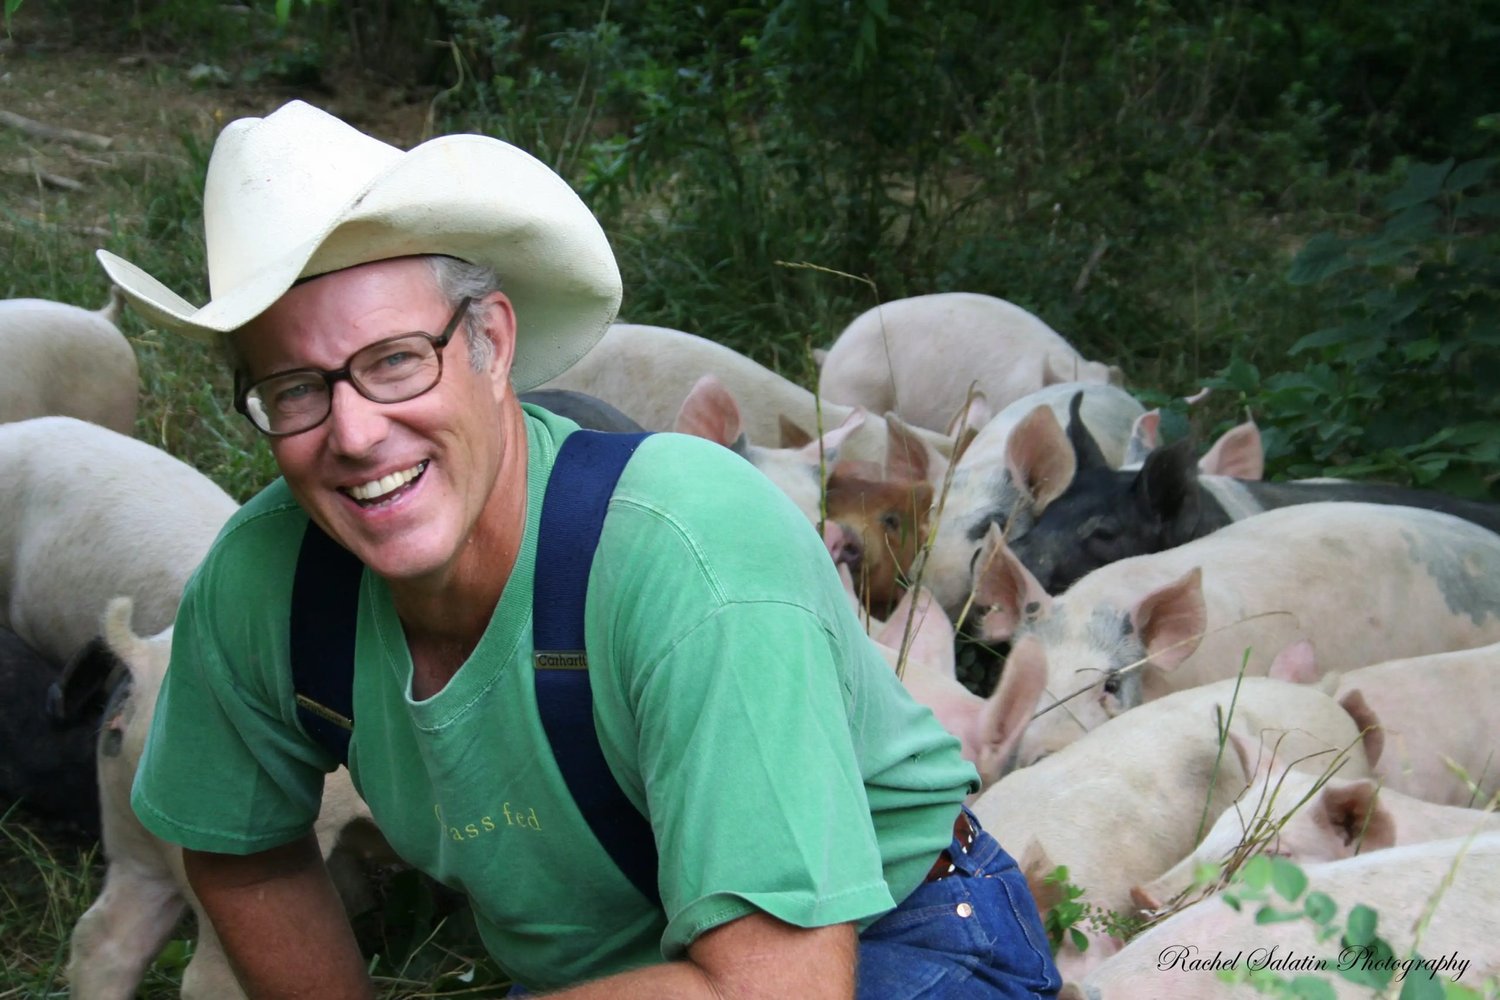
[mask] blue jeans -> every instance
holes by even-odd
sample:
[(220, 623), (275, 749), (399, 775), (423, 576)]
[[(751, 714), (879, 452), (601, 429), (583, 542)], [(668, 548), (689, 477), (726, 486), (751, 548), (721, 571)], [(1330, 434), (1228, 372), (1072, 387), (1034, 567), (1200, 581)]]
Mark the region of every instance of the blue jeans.
[[(957, 871), (948, 877), (918, 886), (898, 907), (859, 934), (856, 1000), (1029, 1000), (1054, 997), (1062, 986), (1036, 906), (1018, 866), (991, 835), (981, 829), (977, 818), (964, 806), (979, 836), (965, 853), (956, 838), (948, 849)], [(505, 995), (512, 1000), (531, 995), (516, 985)]]
[[(1038, 911), (1017, 864), (988, 833), (981, 830), (966, 854), (955, 839), (949, 850), (957, 871), (943, 879), (922, 884), (894, 909), (860, 934), (857, 976), (857, 1000), (1012, 1000), (1053, 997), (1062, 986)], [(977, 831), (979, 821), (969, 813)]]

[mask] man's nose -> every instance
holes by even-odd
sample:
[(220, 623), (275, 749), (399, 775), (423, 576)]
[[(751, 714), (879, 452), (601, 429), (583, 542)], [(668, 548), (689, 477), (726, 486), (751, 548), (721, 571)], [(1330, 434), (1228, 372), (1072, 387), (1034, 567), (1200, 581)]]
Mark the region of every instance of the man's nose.
[(389, 429), (388, 416), (384, 411), (385, 405), (363, 397), (346, 378), (333, 384), (331, 388), (328, 443), (337, 454), (353, 457), (363, 457), (384, 439)]

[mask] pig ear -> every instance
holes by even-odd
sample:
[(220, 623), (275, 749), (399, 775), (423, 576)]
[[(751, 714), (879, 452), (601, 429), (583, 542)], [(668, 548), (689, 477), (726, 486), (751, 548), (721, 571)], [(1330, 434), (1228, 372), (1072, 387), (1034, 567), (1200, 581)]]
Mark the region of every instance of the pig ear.
[(1131, 621), (1139, 634), (1152, 664), (1163, 671), (1174, 669), (1196, 649), (1206, 625), (1206, 609), (1202, 592), (1201, 569), (1194, 567), (1177, 580), (1146, 595), (1130, 613)]
[(1196, 523), (1198, 516), (1198, 490), (1197, 469), (1190, 440), (1185, 438), (1155, 450), (1147, 456), (1132, 488), (1143, 513), (1157, 523), (1186, 527)]
[(988, 608), (981, 619), (981, 636), (988, 641), (998, 641), (1010, 638), (1022, 622), (1038, 617), (1050, 609), (1051, 599), (1042, 586), (1005, 544), (1003, 533), (997, 524), (991, 524), (976, 562), (979, 576), (975, 582), (975, 601), (978, 606)]
[(1377, 715), (1368, 704), (1361, 691), (1356, 688), (1348, 691), (1339, 698), (1339, 703), (1351, 717), (1361, 732), (1361, 739), (1368, 764), (1373, 768), (1383, 753), (1385, 740), (1383, 728)]
[(1109, 464), (1092, 435), (1085, 426), (1081, 417), (1081, 408), (1085, 394), (1080, 390), (1074, 394), (1069, 404), (1069, 423), (1065, 433), (1074, 453), (1076, 466), (1075, 472), (1087, 469), (1108, 469)]
[[(924, 588), (905, 592), (877, 637), (877, 642), (900, 650), (904, 639), (909, 641), (905, 653), (909, 661), (930, 669), (942, 671), (951, 676), (955, 674), (954, 629), (945, 612), (934, 603), (930, 592)], [(908, 640), (907, 623), (914, 615), (916, 619)]]
[(1261, 480), (1264, 474), (1264, 449), (1260, 433), (1252, 420), (1232, 428), (1219, 438), (1198, 463), (1199, 470), (1206, 474), (1220, 475), (1249, 480)]
[(46, 712), (51, 719), (60, 723), (76, 723), (85, 711), (91, 709), (125, 672), (129, 672), (131, 663), (145, 662), (148, 655), (145, 642), (132, 630), (133, 600), (128, 596), (115, 596), (108, 601), (100, 621), (101, 634), (87, 643), (66, 665), (58, 679), (49, 688), (46, 700)]
[(994, 412), (988, 401), (986, 394), (981, 390), (975, 388), (970, 391), (964, 403), (946, 427), (945, 432), (949, 437), (954, 437), (969, 429), (978, 430), (992, 419)]
[(54, 724), (67, 725), (82, 721), (93, 707), (102, 707), (102, 700), (112, 674), (123, 667), (122, 659), (114, 653), (103, 638), (95, 636), (69, 660), (58, 677), (49, 687), (46, 698), (46, 714)]
[(778, 420), (780, 436), (780, 448), (802, 448), (813, 441), (812, 435), (783, 414), (778, 416)]
[(694, 385), (679, 409), (673, 429), (678, 432), (700, 437), (733, 449), (743, 437), (744, 431), (740, 410), (734, 396), (718, 378), (710, 374), (701, 377)]
[(1317, 804), (1320, 817), (1350, 850), (1358, 846), (1361, 851), (1379, 850), (1395, 845), (1396, 836), (1395, 821), (1390, 811), (1379, 801), (1377, 784), (1368, 778), (1342, 782), (1330, 782), (1324, 786)]
[(1313, 643), (1307, 639), (1301, 639), (1286, 646), (1275, 656), (1268, 671), (1269, 677), (1291, 683), (1308, 684), (1316, 682), (1320, 676)]
[(1153, 409), (1138, 416), (1133, 423), (1123, 462), (1124, 466), (1137, 466), (1143, 464), (1148, 455), (1159, 447), (1160, 409)]
[(1251, 738), (1232, 728), (1227, 736), (1233, 751), (1241, 766), (1246, 783), (1252, 784), (1260, 777), (1269, 777), (1272, 769), (1273, 753), (1268, 749), (1264, 748), (1259, 740)]
[(916, 598), (913, 592), (909, 590), (902, 596), (886, 621), (874, 634), (876, 641), (889, 647), (899, 649), (903, 640)]
[(1042, 373), (1042, 387), (1069, 382), (1079, 381), (1079, 366), (1076, 358), (1059, 355), (1049, 354), (1044, 357)]
[(1074, 478), (1077, 463), (1068, 439), (1051, 407), (1043, 405), (1035, 408), (1013, 429), (1006, 443), (1006, 466), (1014, 485), (1030, 496), (1039, 512), (1065, 491)]
[(827, 474), (831, 474), (840, 448), (849, 436), (862, 427), (867, 415), (864, 409), (856, 407), (839, 426), (825, 433), (820, 440), (814, 440), (796, 450), (800, 457), (816, 465), (821, 455)]
[(950, 462), (957, 463), (967, 449), (977, 437), (981, 428), (971, 426), (963, 429), (953, 440)]
[(885, 475), (889, 480), (931, 481), (934, 466), (943, 462), (942, 458), (921, 438), (893, 412), (888, 412), (884, 418), (888, 428), (886, 464)]
[(981, 776), (993, 780), (999, 777), (1012, 756), (1035, 713), (1045, 689), (1047, 677), (1047, 659), (1045, 650), (1034, 636), (1026, 636), (1014, 645), (1005, 662), (1000, 683), (981, 709), (979, 720), (980, 745), (978, 766)]

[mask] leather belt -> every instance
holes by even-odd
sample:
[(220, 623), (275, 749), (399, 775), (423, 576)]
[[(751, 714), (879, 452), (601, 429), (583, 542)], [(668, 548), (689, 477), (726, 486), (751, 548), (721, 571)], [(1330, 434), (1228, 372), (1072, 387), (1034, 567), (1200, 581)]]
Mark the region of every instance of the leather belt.
[[(955, 820), (953, 828), (954, 837), (959, 843), (961, 852), (966, 855), (977, 837), (978, 830), (970, 818), (967, 812), (961, 809)], [(936, 881), (958, 872), (949, 848), (944, 848), (925, 877), (924, 883)]]

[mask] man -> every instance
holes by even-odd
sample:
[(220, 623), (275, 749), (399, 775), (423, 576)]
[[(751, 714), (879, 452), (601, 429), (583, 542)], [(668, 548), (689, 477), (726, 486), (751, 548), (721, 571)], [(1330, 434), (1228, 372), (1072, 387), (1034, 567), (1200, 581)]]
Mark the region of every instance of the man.
[(1059, 985), (1034, 908), (1013, 863), (958, 804), (978, 783), (952, 738), (909, 698), (859, 628), (816, 533), (754, 469), (724, 449), (682, 435), (654, 435), (640, 446), (615, 487), (589, 577), (585, 624), (595, 726), (610, 772), (649, 824), (659, 860), (659, 904), (629, 882), (579, 812), (538, 723), (531, 653), (532, 588), (540, 511), (552, 463), (574, 425), (515, 398), (569, 366), (601, 336), (619, 306), (619, 275), (600, 226), (562, 180), (523, 152), (486, 136), (447, 136), (404, 153), (296, 101), (265, 118), (234, 121), (217, 141), (204, 203), (212, 302), (198, 310), (122, 259), (100, 251), (105, 268), (147, 318), (182, 333), (227, 339), (239, 384), (237, 404), (266, 436), (283, 476), (233, 517), (183, 596), (170, 667), (134, 792), (134, 808), (150, 830), (183, 846), (188, 877), (251, 996), (368, 997), (372, 986), (310, 834), (324, 774), (337, 763), (299, 724), (288, 662), (288, 620), (299, 543), (309, 519), (360, 560), (350, 772), (387, 839), (407, 861), (469, 895), (488, 948), (521, 985), (570, 997), (1046, 996)]

